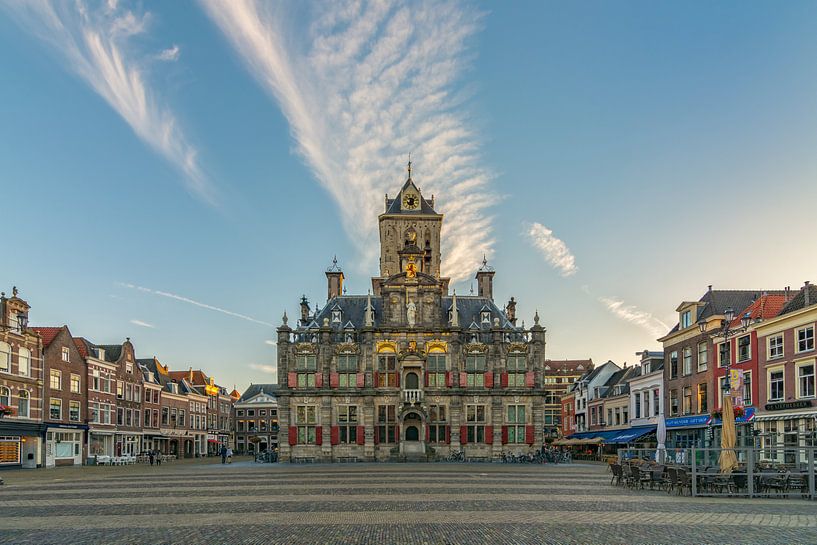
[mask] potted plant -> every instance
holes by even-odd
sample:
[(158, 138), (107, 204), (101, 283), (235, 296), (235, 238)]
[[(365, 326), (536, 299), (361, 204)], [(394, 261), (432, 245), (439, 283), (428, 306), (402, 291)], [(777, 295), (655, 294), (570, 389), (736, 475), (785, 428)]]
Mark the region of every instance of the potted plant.
[(8, 416), (12, 416), (15, 412), (14, 408), (6, 405), (0, 404), (0, 418), (1, 418), (8, 415)]

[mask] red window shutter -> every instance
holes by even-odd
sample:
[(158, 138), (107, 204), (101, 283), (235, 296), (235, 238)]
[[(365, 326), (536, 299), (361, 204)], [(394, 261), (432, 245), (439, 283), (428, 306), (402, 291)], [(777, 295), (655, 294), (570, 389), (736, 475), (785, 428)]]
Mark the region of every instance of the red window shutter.
[(375, 426), (374, 431), (374, 442), (375, 444), (379, 444), (380, 443), (380, 439), (379, 434), (380, 428), (377, 426)]
[(400, 376), (399, 372), (397, 373), (396, 374), (396, 387), (400, 387)]
[(359, 445), (364, 445), (365, 443), (365, 427), (362, 425), (358, 425), (356, 429), (356, 443)]
[(297, 373), (295, 372), (289, 372), (288, 375), (288, 386), (291, 388), (295, 388), (297, 385)]
[(296, 445), (297, 443), (297, 427), (291, 425), (288, 429), (289, 440), (289, 444), (292, 445)]
[(500, 376), (500, 380), (501, 388), (508, 388), (509, 378), (508, 372), (502, 372)]
[(356, 382), (356, 384), (358, 388), (363, 388), (365, 385), (365, 374), (363, 373), (358, 373), (356, 377), (357, 384)]
[(429, 383), (429, 373), (427, 370), (424, 374), (424, 386), (427, 387), (428, 387)]
[(501, 433), (501, 442), (503, 445), (508, 443), (508, 426), (502, 426)]
[(337, 372), (333, 372), (331, 373), (330, 374), (330, 388), (338, 388), (339, 386), (339, 375)]
[(322, 426), (316, 426), (316, 444), (318, 445), (322, 445)]
[(447, 425), (445, 428), (445, 442), (448, 444), (450, 444), (451, 440), (450, 439), (450, 426)]
[(460, 426), (460, 444), (463, 445), (467, 444), (467, 426)]
[(374, 371), (373, 376), (373, 385), (376, 389), (379, 385), (379, 373), (378, 371)]
[(493, 378), (494, 380), (493, 372), (489, 371), (484, 374), (484, 383), (485, 387), (489, 389), (493, 388)]
[(459, 386), (461, 387), (465, 387), (467, 383), (467, 373), (465, 372), (460, 372), (459, 375)]
[(397, 425), (395, 427), (395, 442), (399, 442), (400, 440), (400, 427), (401, 426)]
[(330, 441), (331, 445), (338, 445), (339, 443), (339, 427), (337, 426), (332, 426), (330, 429)]
[(426, 442), (430, 442), (430, 426), (428, 425), (426, 425), (425, 430), (425, 438)]
[(485, 444), (493, 444), (493, 427), (491, 426), (486, 426), (484, 431), (485, 435)]
[(534, 386), (534, 371), (530, 371), (525, 373), (525, 381), (526, 387), (531, 388), (535, 387)]
[(451, 373), (450, 371), (446, 371), (445, 376), (446, 387), (451, 387), (452, 385), (452, 378)]
[(531, 446), (534, 442), (534, 427), (535, 426), (529, 425), (525, 427), (525, 442)]
[(315, 384), (316, 388), (322, 388), (323, 386), (323, 373), (316, 373), (315, 378)]

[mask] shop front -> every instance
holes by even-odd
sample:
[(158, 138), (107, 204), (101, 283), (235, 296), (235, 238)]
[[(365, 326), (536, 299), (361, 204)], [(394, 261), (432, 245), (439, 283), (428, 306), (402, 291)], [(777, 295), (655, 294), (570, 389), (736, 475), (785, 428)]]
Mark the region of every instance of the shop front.
[(0, 468), (36, 468), (42, 464), (41, 459), (42, 454), (41, 449), (43, 428), (41, 424), (37, 423), (12, 420), (3, 418), (0, 422)]
[[(666, 419), (667, 437), (666, 445), (667, 449), (667, 455), (674, 458), (677, 463), (688, 463), (689, 449), (720, 449), (722, 420), (708, 415), (694, 415)], [(747, 407), (743, 415), (735, 419), (736, 427), (736, 447), (753, 447), (752, 432), (752, 422), (755, 417), (755, 411), (754, 407)], [(699, 463), (708, 463), (712, 461), (707, 459), (713, 457), (717, 458), (717, 452), (712, 451), (698, 453)]]
[(45, 435), (45, 466), (49, 468), (60, 466), (83, 465), (84, 435), (88, 427), (85, 425), (47, 424)]
[(812, 447), (817, 446), (817, 407), (813, 406), (813, 400), (800, 400), (791, 402), (770, 403), (765, 405), (765, 413), (755, 418), (755, 426), (758, 443), (756, 446), (762, 448), (761, 457), (763, 461), (792, 465), (802, 463), (807, 460), (807, 452), (804, 447)]
[(115, 455), (114, 446), (114, 432), (112, 431), (95, 430), (91, 429), (88, 433), (88, 457), (93, 458), (99, 456), (107, 456), (111, 457)]
[(117, 432), (115, 436), (115, 456), (134, 456), (140, 453), (141, 434), (130, 432)]

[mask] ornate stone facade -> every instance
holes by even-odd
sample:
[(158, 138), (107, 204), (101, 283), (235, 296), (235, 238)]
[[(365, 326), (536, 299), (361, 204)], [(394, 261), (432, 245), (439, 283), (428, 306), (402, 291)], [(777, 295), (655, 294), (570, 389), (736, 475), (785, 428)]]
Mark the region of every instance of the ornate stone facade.
[(278, 368), (282, 383), (278, 395), (281, 434), (280, 457), (282, 461), (386, 460), (400, 457), (420, 459), (462, 450), (467, 458), (499, 459), (502, 452), (524, 452), (543, 444), (545, 393), (545, 332), (536, 314), (533, 328), (517, 327), (514, 299), (502, 310), (493, 301), (492, 284), (494, 272), (484, 259), (476, 275), (478, 294), (465, 296), (449, 293), (449, 280), (440, 274), (440, 238), (443, 216), (434, 210), (434, 199), (426, 200), (409, 176), (396, 198), (385, 198), (385, 212), (379, 216), (381, 249), (380, 275), (373, 278), (371, 295), (347, 295), (342, 292), (343, 274), (336, 262), (326, 273), (329, 299), (322, 309), (312, 310), (305, 297), (301, 302), (300, 319), (293, 329), (285, 316), (278, 330)]

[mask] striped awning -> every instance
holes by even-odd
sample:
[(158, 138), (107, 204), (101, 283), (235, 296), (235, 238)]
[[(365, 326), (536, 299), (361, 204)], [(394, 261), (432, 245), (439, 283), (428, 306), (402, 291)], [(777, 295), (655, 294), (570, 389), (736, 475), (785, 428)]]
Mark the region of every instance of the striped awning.
[(806, 411), (794, 413), (778, 414), (771, 414), (757, 415), (754, 419), (755, 422), (770, 421), (780, 421), (797, 419), (802, 418), (813, 418), (817, 416), (817, 411), (811, 410), (813, 411)]

